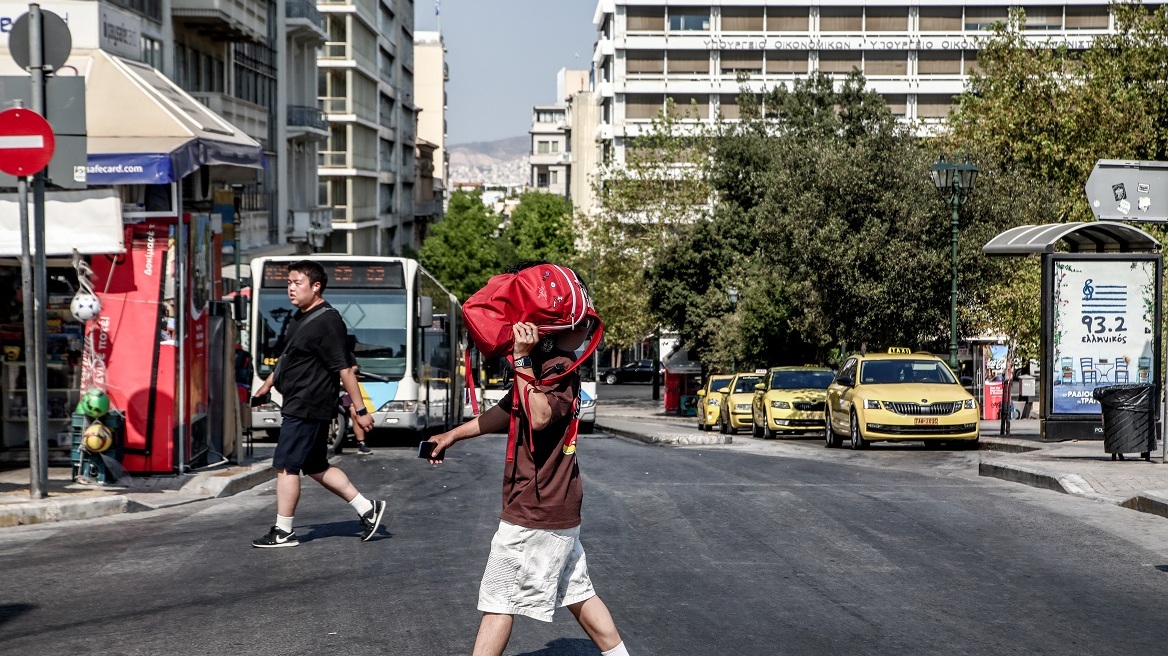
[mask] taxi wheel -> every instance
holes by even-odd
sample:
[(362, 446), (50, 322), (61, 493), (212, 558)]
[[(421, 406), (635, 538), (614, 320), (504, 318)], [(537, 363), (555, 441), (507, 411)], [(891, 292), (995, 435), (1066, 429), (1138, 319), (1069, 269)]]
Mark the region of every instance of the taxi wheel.
[(730, 432), (729, 427), (724, 417), (720, 424), (720, 432), (724, 434), (729, 434)]
[(764, 429), (760, 428), (752, 419), (752, 436), (756, 438), (764, 438), (766, 437)]
[(871, 443), (863, 438), (858, 418), (854, 410), (851, 415), (850, 424), (851, 449), (856, 450), (866, 449)]
[(776, 432), (771, 429), (769, 423), (763, 427), (762, 431), (762, 435), (763, 439), (770, 440), (777, 438)]
[(839, 448), (842, 444), (842, 438), (833, 430), (829, 413), (825, 413), (825, 443), (826, 448)]

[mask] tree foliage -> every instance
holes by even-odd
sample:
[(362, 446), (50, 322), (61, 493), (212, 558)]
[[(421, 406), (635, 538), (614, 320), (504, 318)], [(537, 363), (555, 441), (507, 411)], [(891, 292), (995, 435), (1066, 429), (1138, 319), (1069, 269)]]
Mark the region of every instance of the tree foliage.
[(543, 260), (560, 263), (570, 263), (576, 254), (575, 243), (576, 235), (570, 202), (561, 195), (539, 192), (528, 192), (521, 195), (519, 204), (514, 210), (504, 234), (507, 251), (501, 255), (504, 262), (515, 262)]
[(419, 255), (420, 263), (457, 297), (464, 300), (484, 285), (490, 276), (501, 272), (501, 267), (496, 237), (498, 230), (498, 217), (483, 205), (480, 194), (457, 191), (452, 193), (444, 219), (434, 225), (430, 234), (422, 245)]
[[(828, 77), (817, 75), (768, 92), (760, 102), (749, 93), (740, 98), (743, 120), (723, 123), (710, 154), (709, 181), (718, 201), (710, 219), (685, 226), (652, 265), (649, 285), (652, 310), (711, 363), (765, 365), (822, 362), (847, 349), (898, 345), (947, 351), (951, 270), (951, 210), (929, 182), (928, 169), (939, 153), (895, 120), (881, 96), (864, 88), (864, 77), (854, 72), (837, 91)], [(959, 236), (959, 305), (969, 308), (983, 307), (1005, 265), (981, 256), (980, 246), (1043, 203), (1040, 191), (1016, 187), (987, 164), (981, 188), (962, 209)], [(967, 311), (960, 321), (963, 335), (979, 327)], [(738, 305), (731, 306), (727, 293), (732, 286), (738, 290)]]
[(637, 343), (657, 330), (660, 323), (650, 311), (646, 271), (662, 250), (671, 244), (678, 232), (698, 222), (708, 210), (710, 195), (704, 168), (707, 141), (704, 127), (697, 122), (692, 109), (675, 107), (671, 102), (645, 133), (627, 144), (624, 163), (607, 162), (600, 173), (597, 192), (598, 209), (593, 215), (580, 217), (586, 237), (582, 255), (581, 274), (592, 278), (594, 302), (606, 325), (606, 340), (610, 346), (624, 347)]

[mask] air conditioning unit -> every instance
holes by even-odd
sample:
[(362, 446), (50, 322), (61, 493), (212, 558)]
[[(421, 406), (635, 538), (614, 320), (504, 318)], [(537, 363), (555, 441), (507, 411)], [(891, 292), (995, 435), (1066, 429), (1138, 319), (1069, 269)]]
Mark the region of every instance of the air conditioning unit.
[(212, 191), (211, 176), (209, 167), (203, 166), (182, 179), (182, 189), (184, 199), (193, 202), (208, 202), (212, 201)]

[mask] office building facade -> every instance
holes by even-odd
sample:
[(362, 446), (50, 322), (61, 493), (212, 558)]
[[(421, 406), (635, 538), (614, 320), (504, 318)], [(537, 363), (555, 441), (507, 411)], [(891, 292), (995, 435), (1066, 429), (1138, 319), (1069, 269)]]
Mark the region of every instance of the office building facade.
[(807, 76), (817, 70), (841, 78), (855, 68), (864, 73), (869, 88), (882, 94), (896, 116), (926, 123), (943, 120), (977, 62), (978, 41), (995, 22), (1005, 20), (1011, 6), (1025, 6), (1028, 32), (1035, 39), (1053, 39), (1075, 50), (1088, 48), (1095, 37), (1111, 29), (1111, 19), (1106, 2), (1069, 0), (1020, 4), (993, 0), (971, 3), (920, 0), (896, 1), (821, 0), (813, 4), (791, 2), (683, 0), (599, 0), (594, 16), (597, 37), (593, 59), (601, 125), (597, 136), (605, 156), (623, 163), (625, 140), (643, 132), (671, 100), (679, 107), (695, 109), (699, 121), (739, 117), (737, 100), (742, 84), (760, 92)]

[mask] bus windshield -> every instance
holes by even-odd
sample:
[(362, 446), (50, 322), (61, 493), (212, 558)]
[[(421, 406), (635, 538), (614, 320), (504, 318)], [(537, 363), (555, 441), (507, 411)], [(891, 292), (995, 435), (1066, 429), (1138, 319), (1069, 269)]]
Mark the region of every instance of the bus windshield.
[[(361, 371), (395, 380), (403, 378), (406, 372), (407, 344), (407, 299), (405, 290), (371, 289), (329, 289), (326, 299), (342, 316), (350, 334), (356, 338), (354, 353)], [(285, 345), (285, 334), (288, 321), (295, 311), (288, 302), (285, 290), (265, 289), (260, 291), (258, 300), (260, 321), (255, 338), (259, 351), (256, 355), (257, 375), (263, 379), (269, 375)]]

